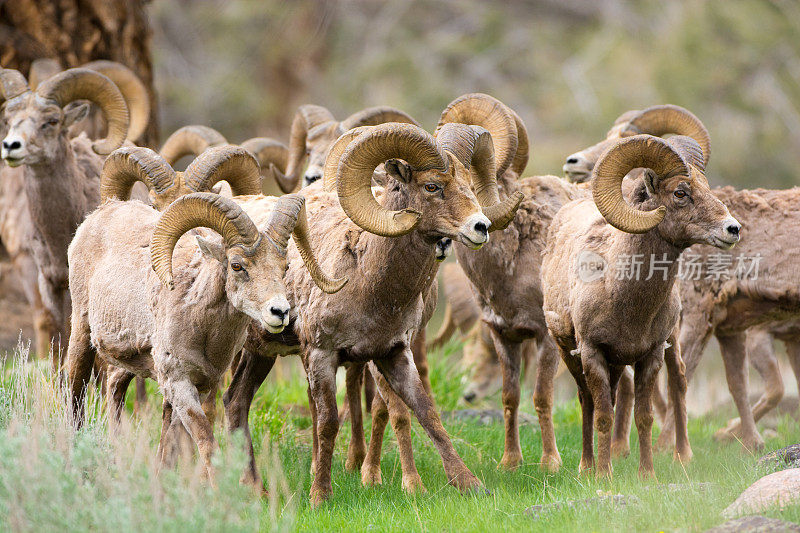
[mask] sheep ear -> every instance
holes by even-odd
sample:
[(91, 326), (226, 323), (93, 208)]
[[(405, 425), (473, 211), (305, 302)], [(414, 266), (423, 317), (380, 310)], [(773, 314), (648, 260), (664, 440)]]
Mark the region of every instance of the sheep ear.
[(227, 264), (227, 258), (223, 245), (212, 242), (198, 235), (196, 238), (198, 245), (202, 253), (206, 256), (215, 259), (224, 265)]
[(390, 159), (383, 163), (387, 174), (396, 180), (406, 184), (410, 182), (412, 171), (410, 166), (406, 163), (397, 159)]
[(86, 118), (89, 112), (90, 106), (87, 102), (78, 103), (72, 102), (64, 108), (64, 126), (68, 127)]
[(643, 180), (647, 191), (649, 195), (654, 196), (658, 183), (658, 177), (655, 172), (650, 169), (646, 169), (643, 175)]

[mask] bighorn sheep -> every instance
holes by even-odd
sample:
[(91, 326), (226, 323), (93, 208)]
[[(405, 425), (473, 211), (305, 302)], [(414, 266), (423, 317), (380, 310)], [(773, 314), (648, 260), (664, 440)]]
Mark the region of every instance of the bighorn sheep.
[[(597, 475), (611, 475), (611, 430), (613, 418), (613, 392), (626, 365), (634, 366), (635, 418), (640, 444), (640, 476), (654, 476), (651, 436), (653, 418), (651, 398), (658, 371), (666, 359), (679, 437), (686, 424), (686, 410), (680, 393), (687, 386), (677, 357), (664, 357), (665, 349), (679, 353), (678, 324), (681, 304), (675, 279), (681, 251), (698, 242), (729, 250), (739, 239), (740, 225), (710, 190), (704, 174), (704, 151), (691, 137), (677, 136), (666, 140), (645, 134), (621, 139), (602, 154), (593, 171), (593, 199), (576, 200), (562, 207), (551, 224), (542, 267), (545, 320), (563, 359), (578, 385), (583, 415), (583, 444), (580, 471), (594, 466), (593, 429), (598, 431)], [(622, 179), (632, 168), (646, 169), (633, 194), (633, 206), (627, 204), (622, 193)], [(626, 258), (642, 257), (643, 267), (651, 276), (630, 276), (620, 268)], [(688, 441), (678, 440), (676, 454), (684, 462), (692, 456)]]
[[(0, 172), (0, 237), (22, 282), (23, 290), (34, 311), (35, 347), (38, 356), (45, 357), (49, 352), (50, 341), (56, 334), (50, 310), (43, 303), (39, 291), (38, 272), (32, 249), (35, 232), (25, 192), (24, 169), (4, 165)], [(130, 112), (130, 125), (127, 138), (134, 140), (143, 133), (148, 123), (150, 114), (146, 88), (134, 73), (123, 65), (108, 61), (95, 61), (82, 66), (105, 75), (116, 84), (123, 96)], [(30, 74), (30, 87), (33, 91), (45, 80), (57, 74), (61, 69), (56, 60), (37, 60), (32, 63)], [(88, 132), (91, 137), (99, 129)]]
[[(326, 277), (311, 251), (302, 197), (292, 194), (279, 199), (261, 197), (271, 212), (261, 231), (234, 201), (212, 193), (191, 193), (177, 199), (162, 213), (138, 201), (106, 200), (79, 228), (69, 249), (70, 285), (73, 296), (72, 329), (66, 362), (77, 422), (82, 421), (83, 394), (95, 354), (130, 373), (156, 379), (165, 395), (160, 459), (168, 461), (168, 446), (187, 430), (197, 444), (208, 474), (212, 475), (210, 459), (215, 446), (212, 429), (201, 408), (201, 397), (214, 388), (244, 341), (251, 318), (272, 333), (280, 333), (288, 323), (289, 309), (284, 283), (289, 237), (293, 234), (296, 247), (289, 250), (288, 260), (299, 254), (298, 260), (308, 269), (311, 281), (327, 292), (336, 292), (347, 280)], [(133, 179), (169, 191), (179, 179), (164, 159), (145, 147), (115, 151), (104, 164), (104, 177), (116, 177), (128, 189)], [(212, 183), (223, 179), (235, 182), (258, 181), (258, 165), (251, 155), (240, 147), (222, 146), (205, 152), (194, 161), (184, 176), (186, 182)], [(209, 228), (222, 236), (204, 233), (197, 235), (197, 245), (180, 237), (197, 226)]]
[[(343, 133), (361, 126), (368, 126), (391, 122), (418, 124), (415, 120), (402, 111), (389, 107), (371, 107), (355, 113), (343, 121), (337, 122), (329, 110), (319, 105), (304, 105), (298, 108), (292, 123), (285, 174), (276, 167), (270, 167), (270, 171), (273, 175), (278, 185), (284, 193), (293, 192), (322, 178), (326, 158), (332, 145)], [(308, 165), (303, 174), (303, 164), (308, 157)], [(302, 174), (303, 182), (299, 181)]]
[[(747, 448), (759, 448), (763, 442), (754, 423), (778, 403), (783, 393), (783, 384), (772, 348), (773, 336), (783, 340), (796, 376), (800, 381), (800, 350), (795, 343), (796, 332), (791, 324), (798, 317), (794, 309), (798, 300), (794, 290), (798, 283), (791, 254), (793, 242), (791, 232), (781, 232), (780, 228), (793, 226), (786, 220), (799, 210), (797, 190), (773, 191), (760, 189), (738, 191), (726, 187), (712, 189), (713, 193), (729, 207), (733, 215), (745, 225), (737, 257), (717, 252), (711, 253), (704, 247), (691, 247), (685, 255), (694, 257), (696, 263), (708, 265), (712, 258), (735, 269), (739, 258), (760, 260), (758, 280), (732, 276), (722, 279), (704, 274), (681, 280), (681, 296), (683, 304), (680, 342), (688, 381), (692, 376), (712, 332), (719, 340), (729, 386), (741, 416), (716, 434), (720, 438), (731, 438), (734, 434)], [(564, 169), (566, 176), (579, 177), (591, 171), (600, 153), (616, 139), (640, 133), (673, 133), (689, 135), (701, 144), (707, 162), (710, 146), (708, 134), (700, 121), (685, 109), (675, 106), (655, 106), (642, 111), (629, 111), (618, 118), (604, 141), (568, 157)], [(746, 352), (765, 382), (765, 391), (752, 410), (748, 404), (747, 381), (744, 364)], [(658, 439), (661, 446), (670, 441), (675, 430), (670, 418)]]
[[(452, 446), (415, 369), (409, 343), (424, 311), (423, 297), (433, 281), (437, 267), (433, 251), (436, 240), (447, 236), (475, 249), (487, 242), (489, 229), (503, 229), (514, 216), (521, 194), (500, 202), (494, 180), (494, 162), (491, 139), (485, 129), (452, 124), (442, 129), (436, 139), (416, 125), (394, 123), (352, 130), (340, 137), (331, 149), (326, 162), (325, 180), (336, 185), (336, 195), (314, 185), (303, 189), (312, 226), (321, 230), (314, 233), (315, 247), (323, 250), (324, 264), (338, 275), (346, 275), (351, 281), (341, 292), (322, 301), (299, 266), (290, 258), (287, 279), (290, 301), (294, 303), (293, 339), (251, 331), (246, 349), (225, 399), (227, 417), (247, 433), (246, 415), (252, 395), (271, 368), (270, 357), (298, 351), (300, 345), (309, 381), (310, 406), (317, 431), (314, 438), (315, 474), (311, 489), (311, 503), (316, 506), (331, 495), (331, 461), (338, 424), (334, 375), (338, 365), (370, 363), (381, 390), (395, 392), (414, 412), (441, 455), (449, 482), (464, 492), (481, 486), (480, 481), (469, 471)], [(378, 203), (371, 189), (374, 168), (384, 162), (388, 183)], [(240, 203), (253, 217), (258, 201)], [(478, 199), (469, 187), (471, 179), (475, 181)]]

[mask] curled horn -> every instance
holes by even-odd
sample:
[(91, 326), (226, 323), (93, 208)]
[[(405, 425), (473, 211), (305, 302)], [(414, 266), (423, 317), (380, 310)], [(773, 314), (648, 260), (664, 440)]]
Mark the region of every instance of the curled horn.
[(259, 194), (261, 190), (259, 166), (254, 156), (242, 147), (231, 145), (225, 145), (211, 148), (200, 154), (187, 168), (183, 175), (183, 181), (186, 188), (192, 192), (202, 192), (209, 191), (219, 181), (227, 181), (230, 185), (234, 196)]
[(93, 148), (96, 153), (103, 155), (108, 154), (123, 144), (127, 134), (129, 125), (129, 115), (127, 106), (121, 92), (113, 82), (105, 76), (92, 70), (81, 68), (73, 68), (60, 73), (45, 81), (37, 88), (37, 94), (43, 98), (55, 101), (61, 108), (73, 101), (82, 99), (90, 101), (99, 107), (106, 118), (108, 133), (106, 138), (93, 142)]
[(345, 132), (354, 128), (362, 126), (372, 126), (390, 122), (407, 123), (420, 126), (418, 122), (406, 113), (400, 110), (390, 107), (380, 106), (365, 109), (354, 114), (341, 122), (341, 130)]
[(101, 202), (114, 198), (122, 200), (128, 200), (133, 186), (138, 181), (143, 182), (150, 190), (154, 205), (158, 210), (162, 210), (176, 198), (179, 192), (179, 185), (176, 179), (176, 173), (168, 163), (158, 154), (152, 150), (142, 147), (123, 147), (113, 152), (106, 160), (103, 167), (100, 186)]
[(414, 170), (426, 170), (435, 169), (445, 172), (448, 168), (448, 159), (437, 145), (435, 139), (421, 128), (408, 124), (388, 123), (372, 127), (369, 131), (354, 138), (347, 147), (340, 158), (336, 176), (336, 183), (340, 204), (345, 212), (351, 220), (365, 230), (381, 236), (398, 236), (410, 232), (417, 224), (421, 214), (413, 209), (394, 211), (388, 210), (379, 204), (373, 195), (371, 185), (374, 169), (380, 164), (392, 158), (404, 159)]
[(305, 198), (298, 194), (287, 194), (279, 198), (274, 207), (265, 231), (268, 237), (280, 248), (285, 250), (288, 245), (289, 236), (293, 236), (295, 244), (304, 263), (316, 285), (324, 292), (330, 294), (337, 292), (347, 283), (348, 278), (332, 278), (325, 274), (319, 264), (311, 247), (305, 208)]
[(517, 149), (510, 167), (513, 172), (518, 176), (522, 176), (528, 164), (530, 153), (529, 139), (526, 126), (519, 115), (512, 109), (508, 108), (514, 118), (517, 130), (518, 144)]
[(513, 219), (520, 203), (525, 196), (518, 190), (504, 200), (500, 200), (497, 186), (493, 143), (490, 133), (485, 129), (479, 126), (461, 124), (457, 123), (447, 123), (438, 130), (436, 140), (442, 150), (453, 155), (471, 172), (476, 195), (484, 213), (491, 222), (490, 231), (505, 229)]
[(0, 72), (0, 104), (7, 100), (9, 100), (29, 91), (28, 85), (24, 76), (18, 71), (11, 69), (2, 69)]
[(214, 129), (206, 126), (198, 125), (190, 125), (177, 129), (166, 141), (160, 151), (161, 156), (171, 165), (173, 165), (184, 156), (191, 155), (197, 157), (210, 147), (227, 144), (227, 141), (223, 135)]
[(323, 175), (323, 188), (327, 191), (332, 191), (336, 189), (336, 173), (341, 156), (351, 141), (371, 128), (370, 126), (364, 126), (352, 129), (342, 134), (331, 147), (327, 155)]
[(106, 76), (117, 85), (127, 104), (130, 116), (130, 124), (128, 130), (128, 140), (135, 141), (140, 138), (147, 128), (150, 118), (150, 100), (148, 90), (138, 76), (129, 68), (121, 63), (104, 60), (99, 60), (86, 63), (83, 67), (100, 73)]
[(277, 169), (273, 169), (273, 174), (280, 189), (285, 193), (289, 193), (295, 190), (300, 180), (303, 162), (306, 156), (306, 140), (308, 132), (314, 127), (327, 122), (335, 122), (333, 115), (323, 107), (315, 105), (303, 105), (298, 109), (293, 120), (290, 133), (289, 152), (285, 175)]
[(453, 100), (442, 113), (437, 130), (448, 123), (460, 123), (481, 126), (490, 132), (494, 145), (497, 176), (501, 176), (513, 162), (518, 149), (519, 141), (517, 124), (513, 114), (507, 106), (492, 96), (480, 93), (470, 93)]
[(182, 235), (196, 227), (207, 227), (222, 235), (226, 247), (240, 246), (248, 253), (252, 253), (260, 241), (260, 235), (254, 223), (236, 203), (229, 199), (213, 193), (192, 193), (180, 197), (165, 210), (157, 222), (151, 241), (151, 260), (152, 266), (162, 283), (170, 289), (174, 289), (172, 266), (172, 256), (175, 246)]
[(275, 175), (276, 171), (281, 172), (285, 171), (288, 159), (288, 148), (282, 143), (274, 139), (263, 137), (255, 137), (242, 142), (240, 146), (255, 156), (259, 164), (262, 178), (277, 182)]
[(35, 91), (38, 86), (45, 80), (50, 78), (63, 70), (58, 60), (53, 58), (40, 58), (33, 61), (29, 73), (29, 85), (31, 90)]
[(594, 168), (593, 196), (598, 209), (608, 223), (620, 230), (630, 233), (644, 233), (652, 229), (662, 221), (666, 213), (666, 208), (661, 206), (651, 211), (640, 211), (628, 205), (623, 197), (621, 187), (624, 176), (633, 168), (644, 168), (651, 169), (659, 179), (680, 174), (689, 176), (689, 166), (678, 150), (665, 140), (651, 135), (637, 135), (623, 139), (610, 147), (602, 154)]
[(692, 138), (698, 143), (702, 151), (704, 160), (703, 169), (707, 165), (710, 155), (710, 137), (708, 131), (700, 119), (683, 107), (668, 104), (649, 107), (630, 120), (630, 124), (634, 129), (636, 133), (648, 134), (660, 137), (667, 134), (684, 135)]

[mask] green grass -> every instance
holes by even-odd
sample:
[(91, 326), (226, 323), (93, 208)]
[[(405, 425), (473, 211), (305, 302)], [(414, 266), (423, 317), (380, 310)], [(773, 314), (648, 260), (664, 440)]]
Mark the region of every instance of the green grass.
[[(343, 471), (350, 426), (344, 423), (337, 442), (333, 474), (333, 498), (318, 510), (310, 509), (307, 499), (310, 482), (310, 422), (306, 413), (294, 406), (305, 402), (305, 383), (295, 370), (281, 384), (269, 380), (256, 396), (250, 418), (260, 468), (271, 497), (259, 500), (237, 482), (244, 459), (237, 440), (217, 431), (221, 444), (215, 489), (199, 481), (194, 463), (158, 475), (154, 456), (160, 423), (159, 396), (152, 385), (150, 406), (144, 413), (126, 416), (119, 428), (109, 432), (100, 401), (92, 396), (87, 425), (77, 433), (69, 426), (61, 397), (46, 375), (46, 364), (22, 363), (16, 353), (16, 363), (6, 363), (0, 389), (0, 498), (0, 531), (55, 530), (229, 530), (476, 531), (516, 529), (558, 531), (704, 530), (724, 521), (720, 513), (740, 492), (763, 474), (755, 468), (756, 458), (736, 444), (717, 444), (711, 436), (732, 412), (689, 421), (695, 460), (684, 469), (667, 454), (656, 455), (657, 483), (638, 480), (638, 444), (634, 431), (631, 457), (615, 461), (613, 482), (576, 476), (580, 445), (580, 410), (575, 400), (558, 406), (555, 416), (556, 431), (564, 465), (559, 474), (542, 473), (537, 464), (541, 451), (539, 430), (535, 424), (521, 426), (524, 466), (512, 473), (497, 470), (503, 444), (503, 424), (480, 426), (475, 422), (445, 419), (445, 425), (464, 461), (492, 493), (487, 496), (463, 497), (446, 483), (441, 461), (419, 425), (413, 425), (415, 459), (428, 493), (409, 497), (400, 488), (400, 463), (393, 434), (386, 433), (382, 487), (362, 488), (359, 475)], [(457, 409), (461, 376), (450, 356), (435, 353), (431, 358), (434, 389), (440, 409)], [(637, 501), (619, 509), (606, 504), (553, 510), (534, 518), (524, 511), (535, 504), (584, 499), (612, 493), (637, 496)], [(777, 420), (777, 437), (767, 440), (767, 452), (800, 441), (800, 423), (787, 416)], [(711, 482), (708, 488), (666, 492), (664, 483)], [(799, 504), (765, 515), (800, 522)], [(486, 406), (498, 407), (498, 398), (489, 398)], [(528, 398), (522, 410), (533, 412)], [(450, 344), (444, 351), (448, 354), (458, 347)]]

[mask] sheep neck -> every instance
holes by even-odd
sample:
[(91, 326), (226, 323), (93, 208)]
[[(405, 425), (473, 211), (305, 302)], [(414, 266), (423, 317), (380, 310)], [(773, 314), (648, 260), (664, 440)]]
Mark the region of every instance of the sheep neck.
[[(362, 288), (362, 294), (371, 294), (375, 296), (370, 303), (370, 312), (381, 309), (388, 313), (393, 314), (410, 305), (417, 306), (420, 295), (428, 289), (436, 273), (437, 265), (434, 255), (434, 240), (430, 242), (416, 230), (400, 237), (382, 237), (366, 232), (362, 236), (364, 244), (359, 281)], [(408, 199), (406, 194), (397, 187), (387, 191), (382, 200), (383, 206), (394, 211), (408, 206)]]
[(65, 266), (67, 262), (67, 249), (77, 227), (82, 221), (88, 208), (84, 191), (86, 177), (80, 175), (72, 152), (66, 139), (62, 139), (63, 146), (61, 146), (56, 157), (41, 163), (24, 166), (24, 185), (26, 194), (29, 200), (29, 209), (36, 233), (48, 249), (54, 252)]

